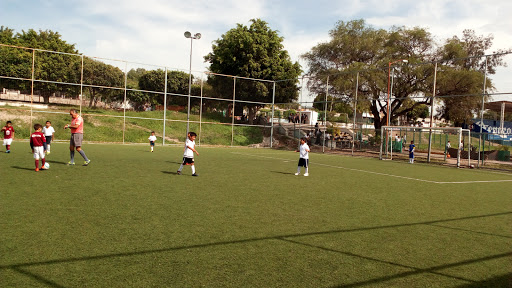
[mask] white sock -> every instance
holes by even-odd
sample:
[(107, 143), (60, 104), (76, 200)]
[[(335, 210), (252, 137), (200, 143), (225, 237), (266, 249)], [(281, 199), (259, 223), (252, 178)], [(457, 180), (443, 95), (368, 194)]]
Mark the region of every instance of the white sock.
[(298, 173), (300, 174), (301, 167), (299, 166), (298, 165), (297, 172)]
[(179, 169), (177, 170), (181, 172), (183, 168), (183, 164), (181, 164)]
[(47, 152), (50, 152), (50, 144), (48, 144), (47, 147)]
[(192, 174), (195, 174), (195, 167), (196, 166), (192, 165), (191, 164)]
[(153, 151), (153, 146), (151, 146), (151, 151)]
[(306, 167), (305, 170), (305, 174), (308, 174), (308, 167)]

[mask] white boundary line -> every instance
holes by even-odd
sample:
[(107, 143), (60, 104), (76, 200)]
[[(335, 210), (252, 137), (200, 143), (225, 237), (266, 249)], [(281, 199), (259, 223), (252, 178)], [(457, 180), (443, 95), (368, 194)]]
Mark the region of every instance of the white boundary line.
[[(506, 180), (491, 180), (469, 181), (445, 182), (434, 181), (415, 178), (403, 176), (384, 173), (365, 170), (350, 168), (319, 163), (315, 163), (315, 165), (347, 170), (352, 171), (360, 172), (385, 176), (398, 178), (410, 180), (430, 183), (439, 184), (460, 184), (483, 183), (487, 183), (508, 182), (512, 182), (512, 179)], [(231, 152), (231, 153), (239, 155), (271, 159), (277, 160), (281, 160), (290, 161), (290, 159), (265, 156), (249, 154), (236, 152)]]

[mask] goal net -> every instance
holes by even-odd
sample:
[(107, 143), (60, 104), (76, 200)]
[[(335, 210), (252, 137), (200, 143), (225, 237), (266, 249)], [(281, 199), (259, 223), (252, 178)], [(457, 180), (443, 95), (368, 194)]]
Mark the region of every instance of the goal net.
[(409, 158), (409, 149), (412, 140), (415, 146), (415, 151), (414, 155), (415, 161), (426, 162), (442, 162), (455, 165), (459, 167), (462, 165), (471, 167), (471, 156), (478, 153), (470, 143), (476, 139), (471, 139), (470, 130), (457, 127), (420, 127), (398, 126), (383, 126), (381, 129), (381, 139), (379, 159), (384, 160), (396, 160)]

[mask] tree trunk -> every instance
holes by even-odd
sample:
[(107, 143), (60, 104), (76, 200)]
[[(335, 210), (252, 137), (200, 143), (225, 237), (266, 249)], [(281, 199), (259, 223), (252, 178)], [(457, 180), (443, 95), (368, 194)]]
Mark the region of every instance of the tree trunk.
[(253, 125), (256, 112), (257, 108), (256, 106), (253, 106), (249, 107), (249, 124), (252, 125)]

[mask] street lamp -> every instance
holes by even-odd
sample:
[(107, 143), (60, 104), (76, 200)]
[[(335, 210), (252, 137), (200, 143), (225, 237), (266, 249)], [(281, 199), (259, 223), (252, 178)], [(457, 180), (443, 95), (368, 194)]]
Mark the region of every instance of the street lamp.
[(387, 107), (387, 117), (386, 126), (389, 126), (390, 118), (390, 98), (391, 84), (390, 80), (391, 76), (391, 65), (399, 62), (408, 63), (408, 60), (406, 59), (402, 59), (390, 62), (389, 61), (388, 70), (388, 88)]
[(184, 34), (185, 37), (191, 39), (190, 58), (189, 75), (189, 82), (188, 101), (187, 121), (187, 136), (189, 132), (189, 128), (190, 108), (190, 104), (192, 77), (191, 73), (192, 59), (192, 45), (193, 41), (191, 41), (195, 39), (199, 40), (201, 38), (201, 34), (200, 33), (196, 33), (193, 37), (191, 33), (192, 32), (186, 31)]

